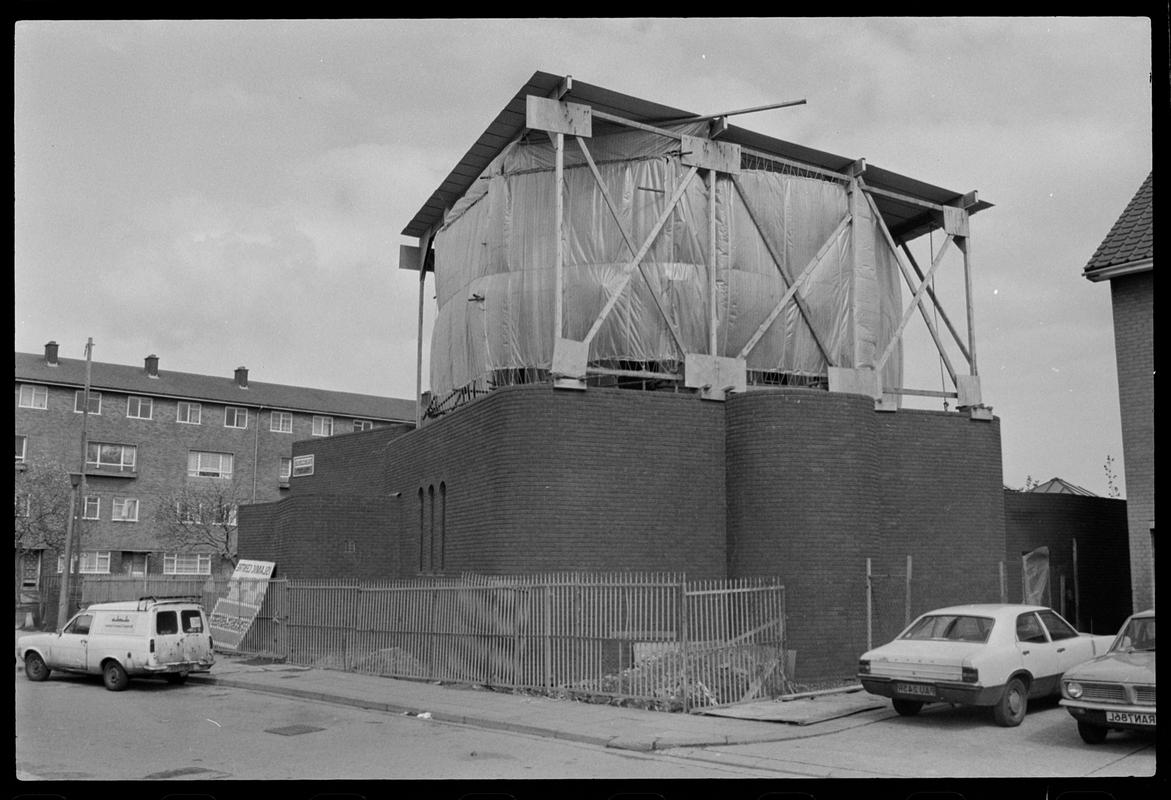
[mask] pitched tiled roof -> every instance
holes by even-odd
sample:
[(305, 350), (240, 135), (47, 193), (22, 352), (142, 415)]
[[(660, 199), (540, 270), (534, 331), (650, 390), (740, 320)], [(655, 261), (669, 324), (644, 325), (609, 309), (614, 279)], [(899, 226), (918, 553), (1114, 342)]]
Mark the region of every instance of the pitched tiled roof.
[[(94, 390), (179, 398), (255, 407), (353, 417), (378, 421), (415, 422), (415, 401), (409, 400), (285, 385), (247, 381), (247, 388), (240, 388), (233, 377), (221, 377), (171, 371), (160, 369), (157, 378), (148, 377), (144, 368), (97, 362), (91, 364), (91, 386)], [(16, 353), (15, 358), (15, 381), (84, 387), (86, 362), (82, 359), (58, 358), (58, 366), (48, 366), (43, 354)]]
[(1092, 280), (1096, 272), (1153, 259), (1153, 171), (1147, 177), (1085, 267), (1084, 275)]

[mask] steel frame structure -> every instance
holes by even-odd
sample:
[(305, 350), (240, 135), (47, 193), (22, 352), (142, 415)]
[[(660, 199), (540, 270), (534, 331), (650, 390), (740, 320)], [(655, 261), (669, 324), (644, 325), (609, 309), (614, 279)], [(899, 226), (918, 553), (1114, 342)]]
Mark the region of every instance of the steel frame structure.
[[(775, 321), (790, 305), (794, 305), (826, 362), (829, 390), (871, 395), (878, 410), (895, 410), (903, 395), (954, 398), (957, 408), (978, 419), (991, 419), (991, 410), (982, 403), (977, 365), (972, 282), (972, 250), (969, 221), (971, 213), (987, 207), (973, 191), (941, 204), (910, 194), (869, 185), (866, 160), (854, 160), (843, 170), (831, 169), (720, 139), (729, 128), (727, 117), (757, 108), (704, 116), (679, 116), (670, 122), (708, 120), (708, 137), (692, 136), (566, 99), (574, 87), (573, 79), (565, 76), (548, 95), (526, 93), (524, 125), (509, 142), (537, 131), (548, 134), (554, 150), (555, 204), (554, 348), (550, 373), (556, 387), (585, 389), (588, 376), (604, 375), (677, 380), (707, 399), (722, 400), (730, 391), (746, 391), (746, 359)], [(912, 298), (883, 352), (853, 368), (838, 367), (817, 329), (800, 287), (841, 236), (858, 236), (858, 219), (871, 214)], [(564, 255), (562, 241), (566, 184), (564, 179), (566, 136), (574, 138), (630, 253), (622, 276), (581, 341), (564, 338)], [(717, 355), (716, 243), (716, 186), (719, 181), (729, 182), (758, 232), (785, 286), (784, 294), (734, 357)], [(848, 192), (848, 210), (813, 258), (795, 275), (790, 274), (773, 248), (739, 178), (743, 156), (843, 184)], [(708, 187), (707, 317), (709, 332), (706, 353), (687, 353), (680, 334), (660, 300), (654, 279), (642, 262), (691, 182), (701, 175)], [(688, 168), (644, 241), (636, 242), (624, 224), (588, 146), (594, 120), (668, 137), (679, 142), (681, 163)], [(682, 375), (612, 368), (589, 360), (590, 344), (637, 273), (646, 283), (676, 347), (684, 358)], [(917, 310), (923, 319), (953, 388), (942, 391), (883, 385), (881, 372), (902, 341), (908, 324)], [(895, 201), (930, 215), (946, 235), (924, 273), (907, 247), (907, 238), (899, 240), (888, 225), (875, 198)], [(435, 221), (419, 235), (419, 247), (402, 247), (399, 266), (419, 271), (416, 424), (422, 425), (422, 325), (425, 275), (434, 266), (430, 247), (440, 223)], [(962, 256), (966, 332), (958, 330), (934, 290), (933, 281), (952, 244)], [(942, 320), (964, 363), (956, 368), (932, 315)], [(763, 107), (795, 105), (798, 101)]]

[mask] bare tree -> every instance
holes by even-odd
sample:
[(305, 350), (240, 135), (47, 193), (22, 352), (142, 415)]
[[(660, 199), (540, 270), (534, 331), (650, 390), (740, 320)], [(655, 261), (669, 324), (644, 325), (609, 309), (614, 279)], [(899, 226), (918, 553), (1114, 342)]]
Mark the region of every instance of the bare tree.
[(22, 464), (15, 476), (15, 548), (20, 554), (45, 549), (62, 550), (67, 529), (70, 499), (72, 488), (68, 472), (63, 465), (53, 462), (34, 462)]
[(199, 477), (189, 479), (185, 485), (158, 498), (155, 510), (161, 540), (182, 549), (210, 549), (218, 556), (229, 561), (234, 567), (238, 561), (236, 527), (237, 508), (250, 501), (249, 489), (236, 477), (224, 479)]

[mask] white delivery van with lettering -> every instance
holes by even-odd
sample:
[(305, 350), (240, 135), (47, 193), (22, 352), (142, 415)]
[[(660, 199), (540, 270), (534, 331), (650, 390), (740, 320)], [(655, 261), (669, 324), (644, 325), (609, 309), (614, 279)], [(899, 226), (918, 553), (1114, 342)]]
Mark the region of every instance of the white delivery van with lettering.
[(182, 683), (191, 672), (208, 672), (214, 663), (213, 644), (205, 613), (197, 597), (143, 597), (136, 601), (96, 603), (79, 612), (58, 632), (26, 635), (17, 641), (17, 656), (24, 664), (27, 677), (34, 682), (46, 680), (52, 670), (102, 675), (106, 689), (120, 691), (127, 687), (130, 677), (160, 676), (172, 683)]

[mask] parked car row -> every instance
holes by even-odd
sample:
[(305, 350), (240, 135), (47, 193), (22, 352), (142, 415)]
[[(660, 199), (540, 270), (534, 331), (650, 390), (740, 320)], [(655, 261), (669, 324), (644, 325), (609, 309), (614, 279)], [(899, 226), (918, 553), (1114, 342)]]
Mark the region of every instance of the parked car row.
[[(998, 726), (1017, 726), (1025, 719), (1030, 699), (1057, 695), (1076, 722), (1081, 739), (1090, 744), (1102, 743), (1110, 730), (1156, 730), (1155, 615), (1153, 609), (1132, 615), (1115, 637), (1081, 633), (1051, 608), (1017, 604), (972, 604), (936, 609), (920, 616), (889, 643), (861, 654), (857, 676), (866, 692), (890, 698), (898, 715), (913, 716), (929, 703), (989, 707)], [(30, 681), (45, 681), (53, 670), (102, 675), (108, 690), (125, 690), (131, 676), (158, 676), (179, 684), (192, 672), (209, 672), (214, 662), (213, 643), (204, 611), (195, 598), (142, 598), (137, 601), (94, 604), (76, 614), (60, 631), (25, 636), (18, 641), (17, 654)]]
[(920, 616), (892, 641), (861, 655), (857, 675), (865, 691), (889, 698), (899, 715), (914, 716), (928, 703), (989, 707), (997, 725), (1018, 726), (1025, 717), (1030, 699), (1057, 695), (1077, 723), (1079, 734), (1086, 743), (1102, 743), (1110, 729), (1156, 730), (1155, 611), (1140, 612), (1129, 618), (1115, 637), (1081, 633), (1051, 608), (1017, 604), (975, 604), (936, 609)]

